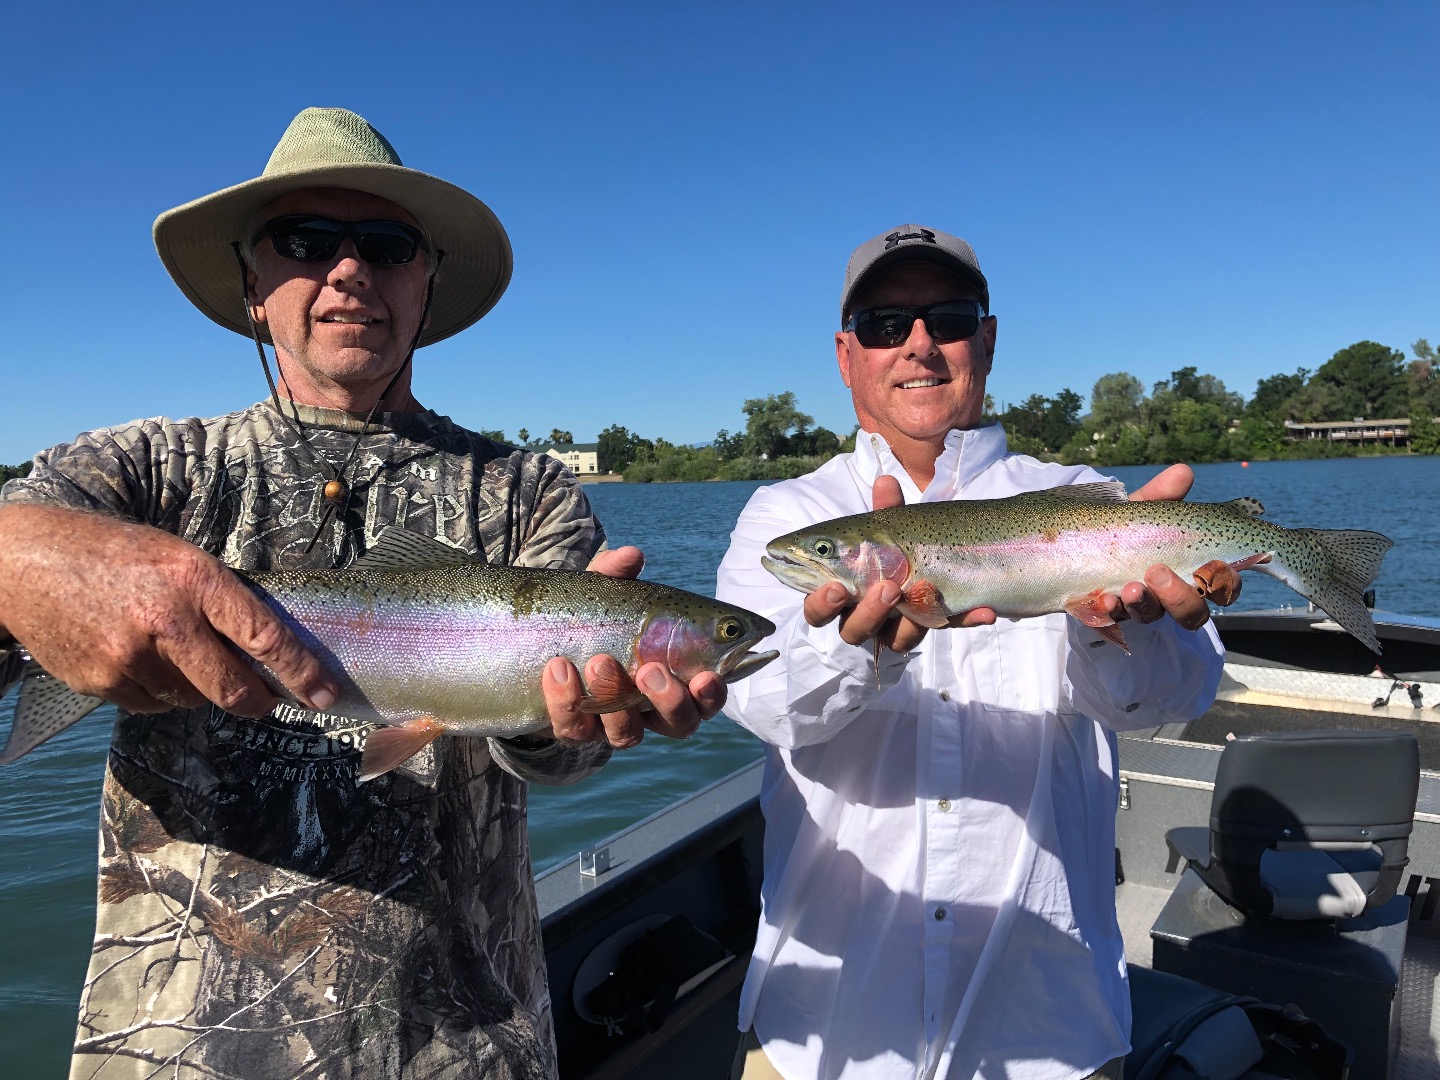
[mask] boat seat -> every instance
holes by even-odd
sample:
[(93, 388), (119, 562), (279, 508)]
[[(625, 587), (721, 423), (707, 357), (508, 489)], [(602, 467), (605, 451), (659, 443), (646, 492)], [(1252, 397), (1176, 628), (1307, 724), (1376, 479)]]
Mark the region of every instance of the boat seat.
[(1409, 733), (1336, 729), (1247, 735), (1227, 743), (1220, 757), (1212, 799), (1209, 826), (1168, 829), (1166, 844), (1227, 902), (1247, 914), (1289, 920), (1332, 920), (1356, 916), (1393, 898), (1405, 869), (1419, 783), (1419, 760), (1417, 739)]

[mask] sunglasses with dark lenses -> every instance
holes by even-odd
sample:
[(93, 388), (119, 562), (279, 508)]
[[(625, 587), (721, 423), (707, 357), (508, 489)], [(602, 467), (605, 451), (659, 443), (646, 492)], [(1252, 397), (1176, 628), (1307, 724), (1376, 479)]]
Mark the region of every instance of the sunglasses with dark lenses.
[(266, 222), (262, 229), (271, 239), (276, 253), (285, 258), (305, 262), (316, 262), (331, 259), (345, 238), (353, 239), (358, 255), (371, 265), (394, 266), (410, 263), (419, 250), (430, 250), (423, 236), (417, 229), (393, 220), (374, 220), (349, 222), (308, 215), (288, 215)]
[(937, 342), (945, 343), (973, 337), (985, 313), (977, 300), (954, 300), (916, 307), (883, 307), (859, 311), (852, 314), (843, 327), (847, 331), (853, 331), (862, 347), (873, 348), (899, 346), (907, 340), (917, 319), (923, 320), (927, 333)]

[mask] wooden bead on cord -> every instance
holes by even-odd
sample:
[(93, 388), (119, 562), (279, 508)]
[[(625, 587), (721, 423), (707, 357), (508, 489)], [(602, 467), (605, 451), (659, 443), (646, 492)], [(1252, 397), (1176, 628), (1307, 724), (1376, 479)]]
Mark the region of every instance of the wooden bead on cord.
[(323, 497), (329, 502), (337, 504), (341, 502), (345, 498), (346, 490), (344, 483), (337, 479), (329, 480), (324, 486), (323, 491)]

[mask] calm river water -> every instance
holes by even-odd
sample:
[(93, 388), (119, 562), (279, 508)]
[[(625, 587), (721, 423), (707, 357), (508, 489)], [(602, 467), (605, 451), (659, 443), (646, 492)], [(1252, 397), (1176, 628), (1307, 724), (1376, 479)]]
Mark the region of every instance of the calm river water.
[[(102, 710), (3, 772), (0, 800), (0, 1054), (6, 1076), (64, 1076), (93, 925), (98, 797), (112, 713)], [(1440, 568), (1433, 539), (1440, 530), (1440, 457), (1210, 465), (1197, 467), (1196, 500), (1220, 501), (1248, 494), (1264, 503), (1269, 521), (1288, 526), (1377, 528), (1395, 541), (1376, 586), (1380, 608), (1440, 616)], [(761, 756), (760, 743), (722, 715), (683, 744), (655, 737), (616, 757), (601, 773), (574, 787), (531, 789), (531, 832), (535, 866), (540, 871)], [(635, 542), (648, 553), (645, 577), (709, 594), (735, 518), (758, 483), (652, 485), (601, 484), (587, 488), (614, 546)], [(1240, 607), (1257, 608), (1304, 602), (1279, 584), (1259, 575), (1247, 573)], [(1159, 470), (1153, 467), (1113, 469), (1133, 490)], [(0, 730), (8, 730), (11, 701), (0, 703)]]

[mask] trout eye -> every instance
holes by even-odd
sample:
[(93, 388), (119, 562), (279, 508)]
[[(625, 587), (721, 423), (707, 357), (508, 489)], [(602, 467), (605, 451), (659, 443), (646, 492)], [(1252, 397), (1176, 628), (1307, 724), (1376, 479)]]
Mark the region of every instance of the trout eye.
[(811, 545), (811, 550), (814, 555), (822, 559), (828, 559), (835, 555), (837, 548), (836, 544), (828, 538), (822, 537), (813, 541)]
[(738, 638), (742, 632), (742, 627), (739, 620), (733, 617), (726, 617), (717, 624), (717, 635), (720, 640), (729, 641)]

